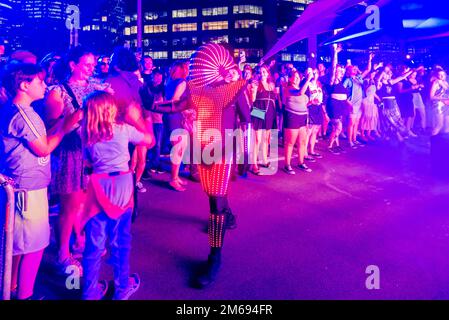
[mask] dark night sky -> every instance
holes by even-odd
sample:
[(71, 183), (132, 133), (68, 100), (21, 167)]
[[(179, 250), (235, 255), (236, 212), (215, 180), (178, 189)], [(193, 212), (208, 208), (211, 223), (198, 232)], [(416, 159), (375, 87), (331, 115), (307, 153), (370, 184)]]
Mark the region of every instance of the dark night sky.
[[(90, 17), (95, 14), (99, 12), (100, 10), (105, 8), (112, 3), (112, 4), (116, 2), (115, 0), (94, 0), (96, 1), (88, 0), (79, 0), (80, 4), (81, 10), (84, 16)], [(127, 10), (132, 9), (132, 4), (137, 1), (131, 0), (125, 0), (125, 4), (127, 5)]]

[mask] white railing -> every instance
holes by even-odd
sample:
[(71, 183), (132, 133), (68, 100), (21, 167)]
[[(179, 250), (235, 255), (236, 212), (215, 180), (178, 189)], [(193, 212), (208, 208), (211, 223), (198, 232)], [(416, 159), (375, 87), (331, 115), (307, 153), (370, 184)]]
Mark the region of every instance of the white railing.
[(4, 233), (5, 231), (5, 242), (0, 244), (1, 245), (5, 244), (4, 251), (4, 259), (2, 259), (0, 267), (2, 276), (0, 287), (2, 292), (1, 300), (10, 300), (11, 292), (10, 293), (11, 287), (12, 259), (13, 245), (14, 212), (15, 195), (14, 194), (14, 185), (12, 180), (0, 174), (0, 187), (5, 190), (6, 198), (5, 204), (1, 203), (0, 214), (5, 216)]

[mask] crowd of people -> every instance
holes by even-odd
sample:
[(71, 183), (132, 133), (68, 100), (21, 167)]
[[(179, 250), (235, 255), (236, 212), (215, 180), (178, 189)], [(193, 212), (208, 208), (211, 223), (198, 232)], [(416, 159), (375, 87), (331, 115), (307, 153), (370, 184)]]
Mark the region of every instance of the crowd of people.
[[(174, 105), (189, 96), (189, 61), (176, 61), (168, 71), (154, 66), (152, 57), (141, 57), (122, 47), (116, 49), (111, 56), (98, 56), (83, 47), (75, 47), (63, 55), (49, 54), (40, 61), (30, 52), (20, 51), (11, 54), (7, 63), (1, 66), (0, 101), (0, 173), (13, 178), (18, 188), (27, 192), (18, 195), (14, 231), (14, 253), (12, 292), (17, 299), (34, 299), (34, 285), (45, 248), (49, 245), (50, 233), (48, 213), (49, 201), (59, 203), (57, 268), (64, 274), (69, 266), (76, 266), (84, 276), (83, 299), (100, 299), (107, 290), (107, 282), (99, 281), (99, 272), (108, 236), (111, 262), (114, 267), (115, 299), (126, 299), (138, 289), (140, 282), (138, 274), (130, 274), (131, 223), (137, 192), (146, 193), (143, 181), (167, 170), (165, 155), (169, 154), (170, 188), (179, 192), (185, 191), (189, 184), (180, 174), (187, 170), (192, 181), (199, 181), (198, 167), (192, 161), (183, 166), (189, 139), (197, 130), (197, 111), (192, 108), (175, 109)], [(235, 77), (246, 80), (244, 102), (239, 103), (239, 113), (246, 114), (253, 134), (245, 170), (235, 170), (234, 175), (263, 175), (261, 168), (270, 168), (270, 151), (274, 142), (283, 145), (285, 158), (283, 173), (295, 175), (297, 170), (307, 173), (312, 172), (313, 163), (324, 157), (338, 155), (346, 148), (358, 149), (378, 139), (402, 141), (422, 135), (436, 135), (449, 132), (449, 86), (444, 69), (436, 65), (429, 71), (422, 66), (416, 68), (406, 64), (394, 67), (369, 54), (364, 72), (350, 62), (339, 64), (340, 46), (334, 45), (332, 62), (328, 69), (323, 63), (302, 71), (290, 63), (279, 65), (274, 62), (253, 67), (241, 57)], [(326, 141), (328, 151), (319, 153), (316, 145), (319, 140)], [(155, 106), (169, 105), (170, 112), (159, 112)], [(297, 165), (292, 164), (295, 147), (298, 154)]]

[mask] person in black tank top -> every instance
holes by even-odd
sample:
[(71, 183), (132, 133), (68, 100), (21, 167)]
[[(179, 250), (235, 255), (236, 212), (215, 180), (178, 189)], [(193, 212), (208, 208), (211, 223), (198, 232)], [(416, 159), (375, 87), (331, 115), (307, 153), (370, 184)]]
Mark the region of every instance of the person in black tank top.
[(268, 156), (269, 144), (271, 136), (271, 130), (275, 128), (276, 118), (276, 111), (275, 102), (277, 99), (277, 94), (275, 90), (275, 85), (273, 81), (268, 67), (264, 65), (260, 69), (260, 75), (261, 80), (258, 83), (256, 97), (253, 97), (254, 101), (253, 108), (251, 112), (251, 121), (255, 131), (255, 142), (251, 172), (256, 175), (260, 175), (258, 160), (258, 150), (262, 147), (262, 167), (269, 168), (270, 164), (268, 161)]
[[(415, 114), (413, 102), (413, 91), (419, 87), (412, 84), (407, 77), (407, 78), (397, 83), (397, 92), (398, 104), (400, 109), (401, 115), (407, 130), (408, 135), (411, 137), (417, 137), (417, 135), (412, 132), (411, 129), (413, 125)], [(408, 71), (407, 68), (403, 67), (402, 72)]]
[(335, 44), (333, 47), (333, 54), (331, 80), (329, 89), (330, 91), (330, 96), (328, 100), (326, 109), (331, 121), (332, 130), (330, 136), (328, 150), (332, 153), (337, 155), (344, 151), (339, 144), (339, 137), (342, 131), (343, 125), (342, 121), (345, 116), (349, 115), (349, 111), (350, 105), (348, 101), (348, 90), (344, 87), (342, 82), (345, 71), (343, 67), (338, 64), (338, 53), (343, 49)]

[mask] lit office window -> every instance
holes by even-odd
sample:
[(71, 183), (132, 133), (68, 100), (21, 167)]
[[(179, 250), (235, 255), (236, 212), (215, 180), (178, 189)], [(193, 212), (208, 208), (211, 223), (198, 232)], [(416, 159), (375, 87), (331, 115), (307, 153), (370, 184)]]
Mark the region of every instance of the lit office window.
[(228, 7), (215, 7), (213, 8), (203, 8), (202, 11), (202, 15), (205, 16), (210, 16), (227, 15), (228, 13)]
[(151, 21), (167, 17), (167, 11), (163, 11), (161, 12), (145, 12), (144, 16), (146, 21)]
[(125, 16), (125, 22), (130, 23), (131, 21), (131, 17), (129, 16)]
[(282, 61), (291, 61), (292, 59), (292, 58), (291, 54), (287, 53), (282, 53), (281, 58)]
[(246, 57), (262, 58), (263, 56), (263, 50), (261, 49), (250, 49), (244, 48), (246, 49), (240, 49), (236, 48), (235, 50), (234, 48), (234, 57), (239, 57), (239, 52), (241, 51), (245, 51)]
[(107, 16), (102, 16), (101, 20), (102, 18), (102, 22), (107, 22)]
[[(96, 25), (92, 25), (92, 29), (93, 31), (98, 30), (100, 30), (100, 26)], [(137, 26), (136, 28), (136, 34), (137, 32)], [(131, 31), (133, 30), (132, 28)]]
[(159, 25), (145, 25), (144, 28), (144, 33), (161, 33), (168, 32), (168, 25), (166, 24), (163, 24)]
[(172, 17), (175, 18), (180, 18), (193, 17), (197, 17), (197, 9), (181, 9), (179, 10), (173, 10), (172, 13)]
[(294, 54), (293, 57), (293, 61), (298, 62), (306, 62), (307, 60), (307, 58), (305, 54)]
[(181, 37), (183, 38), (178, 38), (172, 39), (172, 45), (175, 46), (180, 46), (178, 45), (185, 46), (196, 45), (198, 42), (198, 38), (196, 37)]
[(243, 50), (244, 52), (244, 49), (234, 49), (234, 57), (237, 58), (238, 58), (240, 54), (240, 50)]
[(182, 51), (173, 51), (172, 54), (172, 58), (175, 59), (190, 59), (191, 55), (196, 52), (194, 51), (196, 50), (186, 50)]
[(260, 20), (238, 20), (236, 21), (235, 22), (235, 29), (245, 29), (252, 28), (256, 29), (263, 24), (262, 23)]
[(241, 43), (248, 43), (250, 42), (250, 38), (248, 37), (236, 37), (235, 40), (235, 42), (240, 44)]
[(168, 52), (166, 51), (152, 51), (148, 52), (149, 57), (150, 56), (154, 59), (168, 59)]
[(314, 2), (311, 0), (283, 0), (286, 2), (290, 2), (304, 4), (308, 4)]
[(229, 39), (228, 35), (222, 35), (224, 36), (211, 37), (203, 39), (203, 44), (206, 44), (211, 42), (214, 43), (229, 43)]
[(131, 34), (137, 34), (137, 26), (132, 26), (131, 29)]
[(221, 30), (228, 29), (228, 21), (214, 21), (212, 22), (203, 22), (202, 26), (202, 30)]
[(90, 31), (91, 29), (90, 25), (86, 26), (84, 26), (83, 29), (83, 31)]
[(247, 5), (235, 5), (233, 8), (233, 13), (236, 14), (252, 14), (263, 15), (263, 9), (261, 6)]
[(124, 29), (124, 35), (127, 36), (131, 35), (131, 28), (127, 27), (125, 28)]
[(179, 24), (173, 24), (172, 27), (172, 31), (175, 32), (195, 31), (197, 31), (197, 23), (183, 23)]

